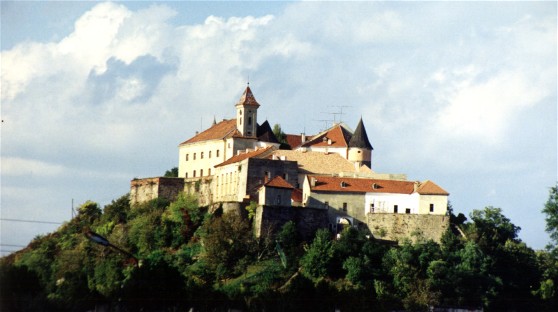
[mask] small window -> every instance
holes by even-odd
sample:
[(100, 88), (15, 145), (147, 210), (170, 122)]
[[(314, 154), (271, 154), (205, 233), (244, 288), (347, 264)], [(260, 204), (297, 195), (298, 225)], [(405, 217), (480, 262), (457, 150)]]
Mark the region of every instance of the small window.
[(343, 188), (347, 187), (347, 183), (343, 181), (340, 183), (341, 188)]
[(212, 154), (212, 151), (209, 151), (208, 156), (208, 158), (211, 158)]
[(193, 170), (193, 177), (196, 177), (196, 170)]
[(281, 195), (277, 195), (276, 200), (276, 205), (280, 205), (281, 203)]
[(185, 176), (185, 178), (188, 178), (188, 173), (186, 171)]
[(434, 212), (434, 204), (431, 203), (430, 206), (430, 212)]
[(211, 168), (209, 168), (208, 171), (208, 175), (211, 175)]
[(193, 153), (193, 160), (196, 160), (196, 153)]
[(201, 152), (200, 155), (200, 159), (203, 159), (204, 157), (204, 152)]
[(347, 210), (347, 203), (343, 203), (342, 209), (345, 213)]
[(398, 205), (394, 205), (394, 213), (398, 213)]
[(203, 177), (203, 169), (200, 169), (200, 177)]
[(252, 125), (252, 117), (248, 117), (248, 125)]
[(218, 150), (216, 150), (216, 157), (219, 157), (220, 151)]
[(325, 208), (329, 209), (327, 208), (329, 208), (329, 203), (330, 202), (326, 201), (324, 203)]
[(406, 208), (405, 212), (406, 214), (410, 214), (411, 213), (411, 209), (410, 208)]
[(185, 157), (185, 161), (188, 161), (189, 159), (189, 154), (186, 154)]
[(371, 203), (370, 206), (370, 212), (373, 213), (374, 211), (374, 207), (375, 209), (374, 204), (375, 203)]
[(283, 179), (288, 180), (288, 174), (286, 173), (283, 174)]

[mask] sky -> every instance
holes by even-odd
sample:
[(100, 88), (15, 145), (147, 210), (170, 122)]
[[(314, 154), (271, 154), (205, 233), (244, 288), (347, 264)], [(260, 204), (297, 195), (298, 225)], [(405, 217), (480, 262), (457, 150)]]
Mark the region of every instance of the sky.
[(257, 121), (280, 125), (285, 132), (315, 134), (339, 120), (354, 128), (361, 116), (374, 149), (372, 170), (382, 173), (405, 173), (410, 180), (432, 180), (448, 191), (454, 211), (468, 215), (472, 210), (492, 206), (501, 208), (504, 215), (522, 229), (518, 236), (532, 248), (543, 249), (549, 240), (541, 210), (557, 180), (557, 2), (140, 2), (1, 2), (1, 172), (0, 243), (3, 256), (28, 244), (34, 237), (51, 232), (72, 217), (72, 209), (90, 199), (104, 206), (129, 191), (130, 179), (163, 175), (165, 171), (178, 165), (178, 144), (211, 125), (213, 119), (234, 118), (234, 106), (248, 83), (260, 105)]

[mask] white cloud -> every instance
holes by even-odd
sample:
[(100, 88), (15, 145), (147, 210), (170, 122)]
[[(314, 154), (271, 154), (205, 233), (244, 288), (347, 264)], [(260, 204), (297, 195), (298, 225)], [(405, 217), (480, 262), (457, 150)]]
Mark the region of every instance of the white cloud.
[(540, 90), (529, 82), (521, 72), (517, 72), (505, 70), (496, 76), (491, 77), (488, 81), (478, 82), (467, 82), (457, 87), (456, 93), (448, 98), (449, 105), (441, 110), (436, 119), (436, 123), (439, 127), (437, 132), (454, 138), (458, 137), (470, 139), (487, 144), (495, 144), (500, 142), (508, 127), (512, 126), (511, 122), (516, 120), (518, 113), (534, 105), (547, 95), (547, 90)]
[(4, 157), (1, 159), (2, 167), (2, 176), (14, 177), (21, 176), (27, 176), (32, 175), (50, 177), (54, 176), (58, 176), (64, 172), (64, 167), (60, 165), (56, 164), (49, 163), (42, 161), (38, 160), (21, 158), (17, 157)]
[[(101, 181), (107, 176), (124, 189), (132, 176), (159, 174), (176, 163), (176, 145), (216, 118), (230, 118), (234, 113), (234, 104), (249, 76), (256, 96), (262, 105), (261, 115), (273, 123), (280, 123), (287, 132), (317, 132), (332, 111), (338, 112), (334, 105), (345, 105), (343, 120), (354, 127), (359, 116), (363, 116), (381, 165), (398, 172), (410, 169), (440, 167), (446, 172), (464, 170), (490, 168), (499, 162), (489, 156), (503, 150), (514, 129), (523, 125), (523, 117), (531, 112), (530, 121), (548, 118), (538, 111), (556, 91), (556, 17), (529, 7), (546, 4), (525, 4), (528, 10), (515, 10), (515, 4), (502, 4), (505, 12), (497, 16), (492, 13), (500, 10), (498, 4), (464, 3), (456, 7), (443, 3), (290, 3), (284, 11), (255, 16), (221, 17), (217, 13), (194, 25), (172, 8), (175, 4), (149, 6), (137, 11), (130, 10), (125, 4), (99, 3), (77, 19), (74, 31), (57, 42), (19, 44), (1, 54), (2, 143), (4, 187), (31, 171), (50, 177), (69, 176)], [(502, 164), (502, 173), (517, 167)], [(513, 163), (530, 163), (516, 158)], [(474, 141), (476, 149), (469, 148)]]

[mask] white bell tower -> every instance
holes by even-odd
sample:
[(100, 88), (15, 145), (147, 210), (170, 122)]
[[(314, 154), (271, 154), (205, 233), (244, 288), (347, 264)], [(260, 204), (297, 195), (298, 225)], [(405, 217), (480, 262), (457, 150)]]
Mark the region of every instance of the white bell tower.
[(253, 95), (249, 86), (249, 84), (238, 102), (235, 106), (237, 111), (236, 116), (236, 122), (237, 128), (244, 137), (256, 137), (257, 133), (257, 110), (260, 105), (258, 103)]

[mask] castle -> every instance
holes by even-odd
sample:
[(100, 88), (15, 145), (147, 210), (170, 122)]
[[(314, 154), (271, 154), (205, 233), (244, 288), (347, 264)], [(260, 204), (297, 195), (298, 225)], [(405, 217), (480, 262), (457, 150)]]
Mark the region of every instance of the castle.
[(280, 143), (267, 121), (258, 124), (258, 109), (260, 105), (248, 85), (235, 106), (236, 118), (213, 122), (212, 126), (179, 144), (178, 178), (160, 178), (132, 179), (130, 196), (132, 205), (159, 197), (173, 199), (181, 192), (197, 194), (200, 205), (216, 209), (243, 211), (252, 201), (258, 203), (254, 225), (257, 236), (266, 227), (278, 227), (290, 220), (295, 221), (303, 236), (311, 236), (317, 228), (327, 227), (336, 234), (347, 226), (368, 228), (374, 236), (399, 241), (417, 232), (427, 238), (438, 240), (449, 224), (446, 214), (448, 193), (432, 181), (408, 181), (404, 174), (382, 174), (372, 171), (372, 157), (373, 149), (361, 117), (353, 133), (347, 124), (337, 123), (328, 129), (313, 136), (286, 134)]

